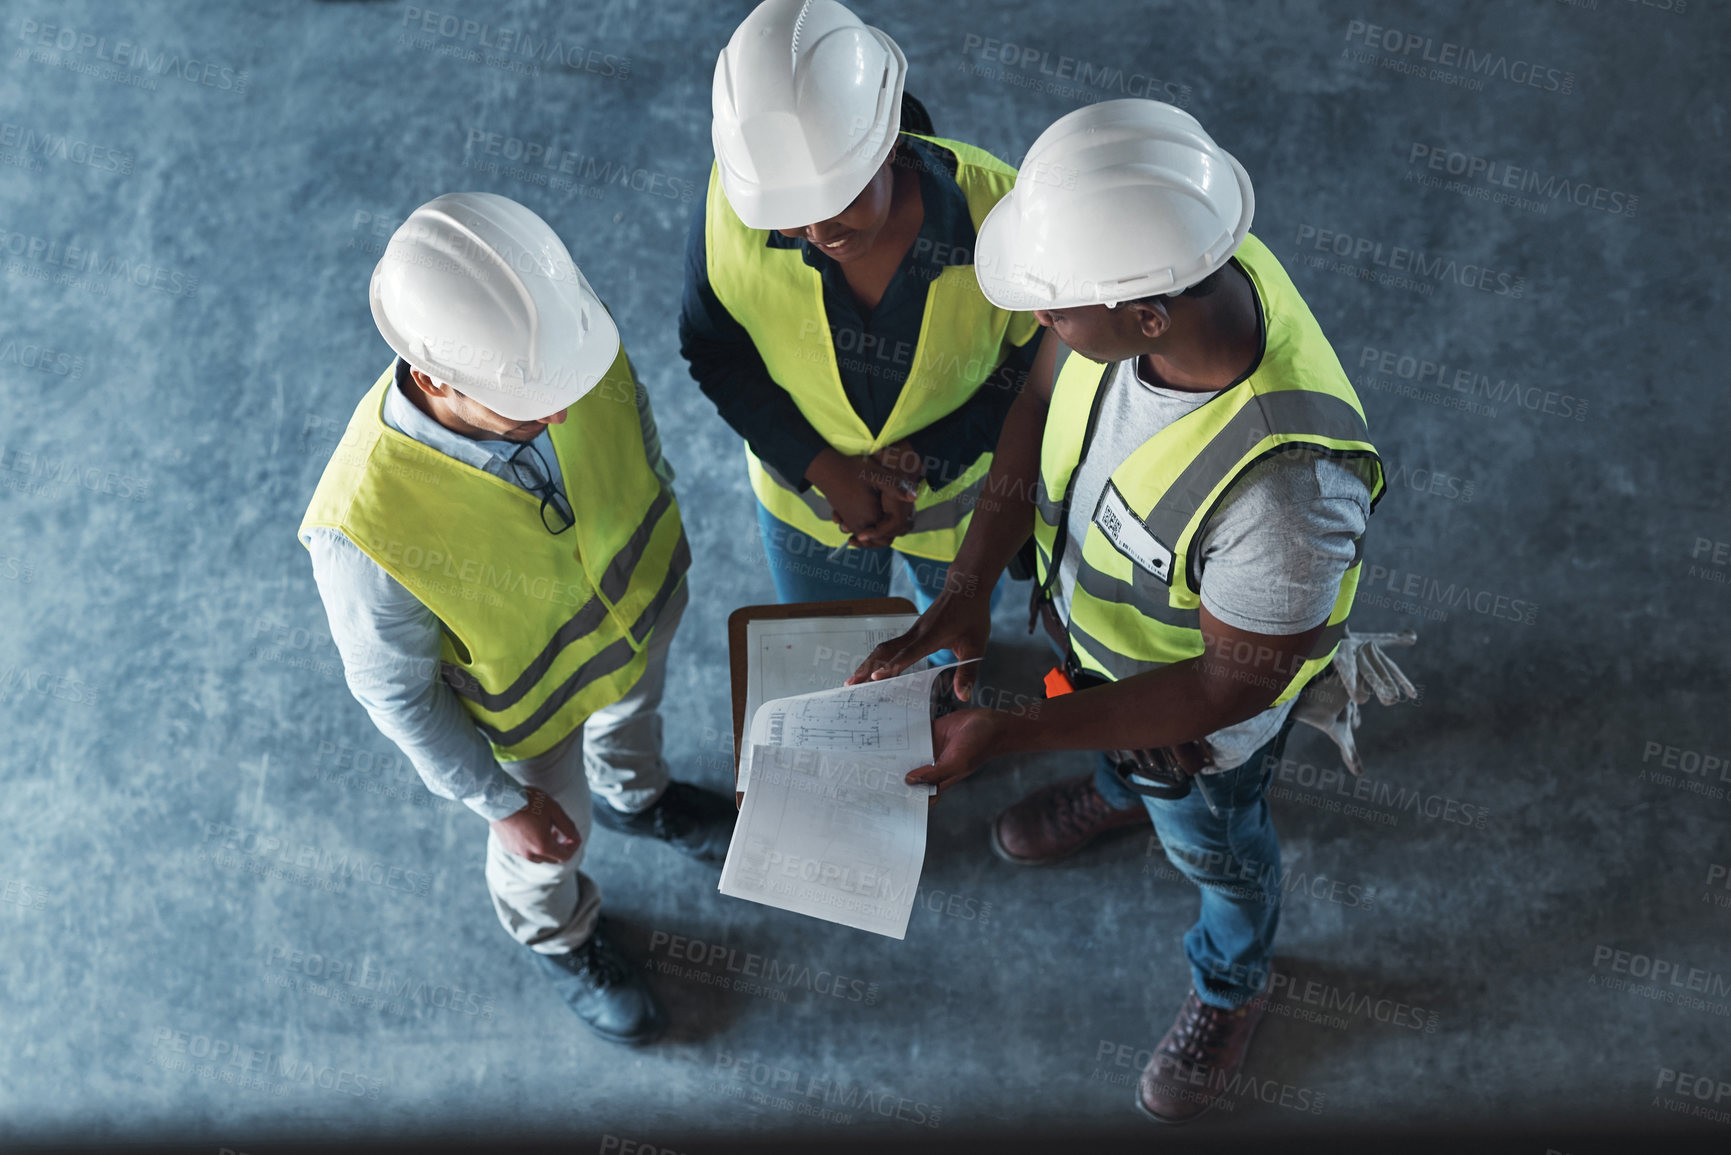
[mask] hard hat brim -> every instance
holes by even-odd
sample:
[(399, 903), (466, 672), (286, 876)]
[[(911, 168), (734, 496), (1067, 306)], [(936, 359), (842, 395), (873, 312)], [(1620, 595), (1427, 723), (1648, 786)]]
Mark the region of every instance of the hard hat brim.
[(369, 303), (376, 326), (387, 343), (408, 364), (445, 383), (507, 420), (534, 421), (556, 414), (593, 389), (619, 354), (618, 328), (551, 225), (523, 204), (491, 192), (454, 192), (441, 195), (416, 209), (397, 229), (375, 267), (369, 287)]
[(1180, 272), (1171, 277), (1135, 276), (1100, 283), (1059, 273), (1065, 262), (1065, 254), (1042, 252), (1036, 238), (1026, 235), (1015, 199), (1022, 190), (1016, 187), (990, 210), (977, 233), (975, 273), (982, 293), (991, 304), (1013, 312), (1116, 304), (1153, 295), (1179, 293), (1224, 266), (1248, 234), (1254, 213), (1254, 194), (1248, 173), (1236, 159), (1225, 153), (1241, 193), (1242, 208), (1229, 245), (1217, 259)]
[(834, 182), (827, 187), (790, 190), (770, 188), (745, 181), (724, 165), (718, 165), (722, 188), (730, 207), (747, 228), (766, 231), (797, 230), (829, 220), (843, 213), (870, 183), (894, 144), (893, 137), (873, 160), (863, 180), (851, 172), (845, 181)]
[(385, 313), (376, 290), (369, 294), (373, 317), (382, 337), (397, 355), (413, 367), (449, 385), (500, 416), (514, 421), (534, 421), (553, 415), (576, 403), (595, 388), (617, 358), (621, 345), (617, 326), (604, 306), (595, 308), (579, 354), (565, 363), (558, 380), (514, 380), (479, 375), (467, 366), (443, 361), (408, 339), (407, 335), (396, 330)]
[(734, 212), (746, 227), (757, 230), (796, 230), (834, 218), (846, 210), (874, 178), (897, 142), (901, 106), (908, 66), (906, 56), (892, 37), (873, 26), (861, 26), (885, 48), (893, 64), (893, 76), (886, 106), (896, 123), (884, 126), (883, 137), (868, 160), (809, 185), (779, 188), (767, 183), (749, 180), (728, 163), (727, 152), (717, 135), (712, 113), (712, 147), (723, 192)]

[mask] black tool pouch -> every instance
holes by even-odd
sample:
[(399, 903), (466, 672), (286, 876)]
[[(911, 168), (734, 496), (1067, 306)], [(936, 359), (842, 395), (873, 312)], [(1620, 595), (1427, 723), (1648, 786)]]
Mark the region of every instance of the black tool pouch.
[[(1165, 800), (1177, 800), (1188, 796), (1192, 789), (1191, 774), (1182, 767), (1169, 747), (1133, 750), (1111, 750), (1103, 751), (1114, 774), (1125, 788), (1139, 795)], [(1071, 653), (1065, 657), (1065, 674), (1077, 690), (1104, 684), (1107, 680), (1082, 671)], [(1145, 781), (1133, 781), (1130, 775), (1135, 775)]]

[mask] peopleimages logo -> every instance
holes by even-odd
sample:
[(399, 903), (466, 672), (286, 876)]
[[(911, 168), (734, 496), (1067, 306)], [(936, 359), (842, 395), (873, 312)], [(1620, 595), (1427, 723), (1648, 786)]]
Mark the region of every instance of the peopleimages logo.
[(660, 971), (720, 986), (728, 986), (727, 975), (738, 976), (731, 984), (735, 990), (757, 993), (756, 984), (765, 984), (782, 991), (798, 988), (820, 995), (870, 1006), (876, 1005), (879, 999), (878, 984), (800, 962), (789, 962), (773, 956), (744, 951), (721, 942), (710, 942), (657, 929), (652, 931), (650, 949), (652, 955), (664, 952), (670, 960), (692, 964), (703, 969), (719, 982), (690, 973), (688, 968), (670, 970), (663, 965)]
[(1426, 170), (1459, 178), (1457, 182), (1437, 182), (1441, 188), (1458, 183), (1471, 195), (1502, 195), (1500, 190), (1556, 201), (1562, 200), (1615, 215), (1635, 216), (1639, 198), (1626, 192), (1541, 172), (1533, 167), (1511, 165), (1503, 161), (1461, 152), (1442, 146), (1415, 142), (1410, 147), (1406, 180), (1420, 180), (1428, 177)]
[[(969, 33), (964, 39), (963, 56), (977, 55), (983, 61), (992, 61), (1017, 70), (1037, 74), (1016, 85), (1061, 95), (1074, 95), (1078, 90), (1068, 85), (1079, 85), (1114, 92), (1120, 96), (1158, 99), (1182, 107), (1188, 104), (1191, 94), (1190, 86), (1142, 73), (1062, 55), (1054, 56), (1049, 50)], [(1006, 72), (997, 78), (1014, 83), (1013, 74)]]
[(1716, 800), (1724, 800), (1727, 796), (1727, 788), (1708, 781), (1715, 776), (1720, 783), (1731, 783), (1731, 756), (1713, 754), (1709, 752), (1679, 747), (1655, 740), (1646, 740), (1637, 781), (1647, 781), (1660, 785), (1673, 787)]
[(1338, 986), (1319, 979), (1298, 978), (1288, 973), (1241, 964), (1211, 965), (1207, 969), (1209, 979), (1268, 991), (1267, 1011), (1340, 1029), (1350, 1025), (1338, 1012), (1428, 1034), (1436, 1032), (1440, 1020), (1437, 1012), (1390, 997), (1383, 997)]
[(506, 174), (544, 185), (552, 175), (575, 176), (575, 181), (561, 184), (595, 186), (615, 185), (626, 190), (692, 205), (705, 190), (697, 182), (640, 166), (615, 161), (561, 147), (555, 143), (532, 141), (475, 127), (468, 132), (465, 144), (465, 166), (483, 171), (499, 171), (498, 163), (477, 158), (494, 157), (509, 163)]
[(106, 254), (73, 241), (64, 241), (13, 231), (0, 224), (0, 256), (18, 257), (33, 263), (67, 269), (76, 275), (89, 274), (127, 282), (142, 288), (151, 288), (178, 297), (196, 297), (199, 281), (197, 277), (161, 266)]
[(1144, 863), (1144, 876), (1176, 879), (1188, 877), (1176, 867), (1181, 860), (1193, 872), (1230, 880), (1219, 885), (1234, 897), (1243, 900), (1279, 904), (1281, 895), (1301, 894), (1349, 908), (1367, 910), (1374, 909), (1377, 887), (1328, 878), (1326, 874), (1288, 868), (1282, 865), (1237, 858), (1224, 851), (1167, 847), (1151, 834), (1145, 853), (1151, 861)]
[(88, 465), (81, 459), (47, 457), (33, 451), (0, 444), (0, 486), (40, 494), (52, 493), (57, 486), (64, 485), (132, 501), (142, 501), (148, 496), (149, 482), (130, 473)]
[[(1731, 1123), (1731, 1109), (1721, 1109), (1718, 1105), (1731, 1097), (1731, 1080), (1660, 1066), (1657, 1073), (1652, 1105), (1668, 1112), (1688, 1115), (1717, 1123)], [(1713, 1106), (1706, 1105), (1710, 1099)]]
[(389, 865), (358, 853), (335, 852), (304, 843), (293, 843), (280, 836), (206, 820), (202, 824), (204, 831), (204, 857), (215, 857), (223, 852), (294, 870), (317, 872), (332, 881), (354, 880), (377, 887), (424, 897), (430, 893), (432, 876), (426, 872)]
[(73, 676), (49, 670), (10, 665), (0, 666), (0, 701), (16, 699), (26, 692), (83, 705), (98, 705), (101, 695), (93, 686)]
[[(1433, 606), (1463, 609), (1496, 619), (1531, 625), (1536, 623), (1538, 608), (1535, 602), (1498, 593), (1462, 582), (1445, 582), (1435, 577), (1375, 564), (1367, 566), (1356, 595), (1357, 600), (1407, 612), (1417, 612), (1405, 606), (1426, 603)], [(1415, 599), (1412, 603), (1388, 602), (1390, 597), (1401, 599)], [(1431, 620), (1446, 620), (1446, 614)]]
[(632, 67), (629, 59), (595, 51), (578, 44), (569, 44), (554, 36), (538, 35), (531, 31), (495, 26), (409, 5), (405, 10), (402, 22), (404, 28), (416, 33), (437, 36), (455, 45), (473, 46), (500, 54), (496, 57), (482, 57), (478, 52), (470, 57), (471, 62), (501, 62), (515, 58), (540, 66), (557, 66), (570, 71), (586, 72), (610, 78), (628, 76)]
[(765, 1062), (755, 1052), (739, 1055), (724, 1050), (717, 1053), (714, 1068), (723, 1084), (759, 1090), (776, 1100), (772, 1104), (786, 1109), (807, 1108), (796, 1113), (816, 1115), (815, 1107), (869, 1114), (934, 1129), (941, 1125), (943, 1106), (902, 1095), (892, 1090), (842, 1080)]
[(1359, 19), (1350, 19), (1346, 32), (1349, 50), (1360, 47), (1385, 54), (1384, 66), (1394, 70), (1433, 73), (1451, 70), (1447, 75), (1463, 75), (1464, 80), (1499, 79), (1518, 85), (1564, 95), (1574, 92), (1575, 74), (1530, 61), (1420, 34), (1382, 26)]
[(1524, 277), (1476, 263), (1461, 263), (1451, 257), (1397, 245), (1387, 245), (1382, 241), (1303, 223), (1297, 230), (1296, 242), (1300, 248), (1332, 254), (1363, 267), (1366, 262), (1375, 269), (1436, 282), (1452, 282), (1465, 287), (1513, 299), (1524, 298), (1526, 282)]
[(1119, 1086), (1130, 1086), (1137, 1082), (1142, 1071), (1150, 1066), (1168, 1077), (1174, 1077), (1189, 1085), (1179, 1093), (1185, 1097), (1202, 1097), (1203, 1093), (1188, 1088), (1204, 1088), (1215, 1093), (1213, 1109), (1233, 1111), (1246, 1102), (1255, 1101), (1304, 1113), (1321, 1114), (1325, 1106), (1326, 1095), (1322, 1092), (1240, 1072), (1228, 1079), (1225, 1069), (1173, 1061), (1171, 1057), (1134, 1044), (1102, 1039), (1097, 1046), (1089, 1079)]
[(1475, 487), (1472, 480), (1425, 467), (1408, 467), (1404, 462), (1396, 464), (1385, 461), (1385, 486), (1391, 490), (1404, 489), (1466, 503), (1473, 501)]
[(297, 981), (289, 983), (277, 982), (271, 985), (300, 987), (298, 980), (305, 980), (305, 992), (324, 997), (348, 988), (385, 999), (451, 1011), (491, 1020), (497, 1012), (493, 996), (446, 982), (433, 981), (392, 971), (368, 959), (360, 962), (332, 957), (276, 943), (266, 950), (264, 967), (267, 971), (280, 970)]
[(0, 364), (11, 364), (56, 376), (69, 377), (79, 377), (83, 375), (85, 364), (84, 357), (55, 349), (38, 343), (7, 337), (0, 341)]
[(15, 149), (23, 155), (55, 159), (101, 171), (127, 175), (133, 171), (134, 157), (131, 152), (120, 152), (110, 147), (56, 133), (46, 132), (7, 121), (0, 121), (0, 148)]
[(46, 907), (48, 900), (48, 893), (16, 880), (5, 880), (4, 885), (0, 887), (0, 901), (27, 909), (41, 911)]
[[(1678, 962), (1635, 952), (1625, 951), (1601, 944), (1595, 945), (1592, 965), (1596, 973), (1602, 965), (1613, 974), (1624, 974), (1636, 979), (1650, 980), (1661, 991), (1666, 987), (1717, 997), (1731, 996), (1731, 976)], [(1602, 976), (1596, 975), (1594, 985), (1615, 986)]]
[[(385, 1084), (381, 1079), (351, 1070), (248, 1046), (232, 1040), (164, 1027), (155, 1030), (155, 1053), (152, 1058), (153, 1066), (211, 1077), (222, 1075), (221, 1081), (233, 1083), (238, 1074), (253, 1075), (287, 1084), (299, 1084), (373, 1100), (378, 1099)], [(188, 1059), (199, 1059), (201, 1066), (195, 1067)]]
[(248, 80), (248, 72), (164, 50), (153, 53), (148, 47), (124, 40), (110, 42), (107, 38), (62, 25), (22, 18), (18, 38), (33, 52), (53, 51), (92, 59), (118, 69), (161, 77), (171, 77), (190, 84), (226, 91), (238, 95), (245, 94)]
[(1494, 416), (1496, 407), (1478, 402), (1492, 402), (1577, 421), (1585, 421), (1589, 401), (1572, 393), (1485, 374), (1450, 362), (1443, 353), (1433, 357), (1365, 345), (1361, 348), (1355, 385), (1378, 391), (1391, 391), (1425, 400), (1440, 398), (1454, 407), (1469, 407)]
[(1281, 759), (1264, 758), (1263, 767), (1276, 770), (1277, 779), (1268, 792), (1271, 798), (1296, 798), (1294, 786), (1326, 796), (1330, 793), (1343, 802), (1363, 802), (1386, 809), (1387, 826), (1395, 824), (1399, 812), (1483, 830), (1490, 812), (1486, 807), (1437, 794), (1427, 794), (1417, 789), (1355, 775), (1340, 766), (1319, 767), (1284, 755)]

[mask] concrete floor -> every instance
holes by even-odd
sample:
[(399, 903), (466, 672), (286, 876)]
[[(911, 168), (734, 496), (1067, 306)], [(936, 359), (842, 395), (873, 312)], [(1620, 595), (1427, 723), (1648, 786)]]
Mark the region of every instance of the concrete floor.
[[(1156, 1135), (1132, 1112), (1130, 1083), (1186, 989), (1179, 941), (1197, 897), (1135, 838), (1044, 871), (1016, 870), (988, 852), (986, 822), (1022, 792), (1082, 765), (1079, 754), (1021, 759), (990, 768), (935, 809), (919, 905), (903, 943), (717, 896), (712, 875), (665, 850), (597, 830), (589, 862), (633, 945), (679, 971), (657, 979), (676, 1019), (669, 1041), (638, 1054), (596, 1042), (561, 1008), (495, 922), (480, 874), (481, 820), (426, 793), (347, 692), (295, 526), (352, 404), (390, 358), (365, 307), (366, 279), (390, 230), (416, 204), (456, 188), (508, 193), (549, 218), (612, 309), (656, 406), (697, 560), (669, 689), (667, 748), (683, 776), (717, 787), (728, 779), (725, 615), (770, 598), (738, 443), (685, 373), (674, 330), (687, 217), (708, 173), (710, 69), (746, 3), (460, 3), (266, 2), (4, 3), (1, 79), (0, 668), (8, 758), (0, 822), (0, 1141), (186, 1139), (204, 1149), (264, 1150), (270, 1137), (441, 1136), (505, 1148), (503, 1134), (561, 1135), (568, 1150), (720, 1150), (724, 1141), (960, 1147), (978, 1136)], [(1419, 705), (1369, 709), (1360, 738), (1378, 794), (1354, 809), (1326, 739), (1300, 732), (1275, 802), (1294, 890), (1279, 941), (1291, 982), (1251, 1055), (1256, 1085), (1185, 1137), (1396, 1129), (1409, 1137), (1488, 1125), (1522, 1132), (1525, 1150), (1583, 1150), (1612, 1134), (1683, 1129), (1724, 1143), (1731, 1110), (1731, 722), (1726, 715), (1731, 470), (1709, 431), (1726, 427), (1727, 13), (1709, 4), (1614, 0), (1464, 7), (1331, 1), (860, 4), (856, 10), (897, 37), (938, 127), (1015, 162), (1044, 125), (1082, 102), (1146, 93), (1188, 106), (1255, 178), (1258, 233), (1289, 268), (1357, 383), (1394, 482), (1373, 523), (1356, 627), (1421, 631), (1400, 660), (1425, 693)], [(272, 877), (266, 859), (216, 857), (212, 823), (397, 868), (407, 888)], [(1005, 603), (988, 683), (1032, 695), (1044, 654), (1018, 627), (1021, 591)], [(320, 1070), (319, 1078), (227, 1082), (203, 1064), (247, 1047)], [(550, 38), (560, 55), (530, 72), (461, 21)], [(561, 185), (510, 172), (515, 140), (581, 155)], [(766, 992), (717, 988), (753, 953), (803, 975)]]

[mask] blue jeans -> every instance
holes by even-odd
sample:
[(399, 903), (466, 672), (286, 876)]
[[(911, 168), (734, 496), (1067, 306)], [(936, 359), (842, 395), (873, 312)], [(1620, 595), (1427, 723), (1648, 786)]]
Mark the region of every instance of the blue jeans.
[(1278, 733), (1234, 770), (1196, 776), (1190, 794), (1176, 801), (1138, 795), (1121, 782), (1102, 754), (1094, 785), (1110, 804), (1122, 810), (1145, 804), (1170, 864), (1202, 889), (1200, 915), (1183, 940), (1196, 991), (1203, 1002), (1222, 1008), (1235, 1008), (1259, 994), (1268, 978), (1283, 894), (1280, 851), (1265, 793), (1278, 764), (1292, 723), (1290, 718)]
[[(840, 600), (888, 595), (895, 559), (899, 557), (914, 584), (915, 602), (921, 613), (943, 592), (949, 568), (947, 563), (901, 554), (892, 547), (870, 549), (846, 548), (833, 562), (828, 556), (832, 548), (775, 517), (759, 501), (757, 510), (760, 535), (780, 603)], [(1002, 580), (990, 595), (994, 608), (1002, 590)]]

